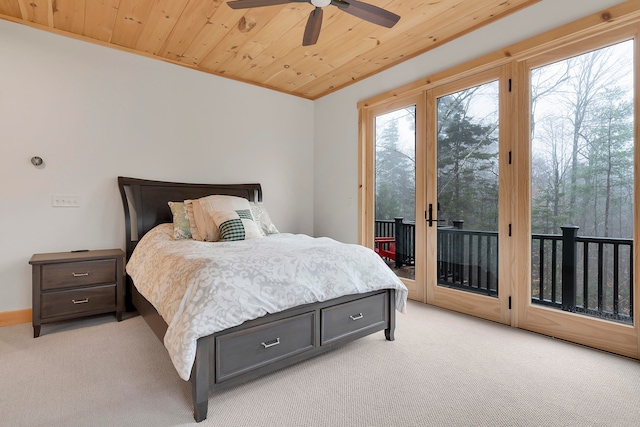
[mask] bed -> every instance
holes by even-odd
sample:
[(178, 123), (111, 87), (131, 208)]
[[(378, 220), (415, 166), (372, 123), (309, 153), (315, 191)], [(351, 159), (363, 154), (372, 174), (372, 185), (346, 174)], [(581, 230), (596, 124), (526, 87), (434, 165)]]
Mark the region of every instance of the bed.
[[(283, 233), (239, 242), (205, 242), (192, 240), (173, 241), (173, 215), (168, 202), (198, 199), (213, 195), (235, 196), (256, 204), (262, 202), (261, 184), (192, 184), (119, 177), (118, 184), (124, 208), (127, 264), (127, 307), (137, 310), (167, 349), (181, 378), (191, 381), (194, 417), (197, 423), (207, 418), (209, 393), (227, 388), (312, 357), (359, 338), (382, 330), (387, 341), (394, 341), (396, 310), (404, 311), (408, 291), (374, 251), (357, 245), (342, 244), (329, 239)], [(172, 267), (164, 273), (151, 262), (170, 258)], [(215, 296), (199, 309), (194, 308), (203, 294)], [(233, 291), (218, 297), (230, 282), (233, 278)], [(306, 264), (313, 264), (313, 275), (305, 276)], [(350, 267), (363, 262), (362, 274)], [(281, 280), (280, 276), (295, 277), (296, 283)], [(295, 272), (287, 271), (295, 263)], [(386, 269), (377, 271), (378, 263)]]

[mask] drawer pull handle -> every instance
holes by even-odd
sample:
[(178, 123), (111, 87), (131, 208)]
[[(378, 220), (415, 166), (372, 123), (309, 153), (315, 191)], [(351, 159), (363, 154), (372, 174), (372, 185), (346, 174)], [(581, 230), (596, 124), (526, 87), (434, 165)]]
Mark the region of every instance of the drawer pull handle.
[(262, 342), (261, 344), (265, 349), (268, 348), (275, 346), (280, 344), (280, 338), (276, 338), (276, 340), (272, 342), (268, 343)]
[(355, 321), (363, 318), (364, 317), (362, 313), (358, 313), (360, 314), (353, 316), (355, 315), (350, 315), (351, 320)]
[(74, 304), (82, 304), (90, 302), (88, 296), (87, 298), (80, 300), (71, 299)]
[(72, 272), (72, 276), (74, 277), (78, 277), (89, 276), (89, 272), (82, 273), (78, 273)]

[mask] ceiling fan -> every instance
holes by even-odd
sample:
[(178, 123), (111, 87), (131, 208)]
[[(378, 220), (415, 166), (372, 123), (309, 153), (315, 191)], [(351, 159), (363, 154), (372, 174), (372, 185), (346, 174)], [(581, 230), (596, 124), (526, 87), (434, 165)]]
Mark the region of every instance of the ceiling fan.
[(312, 4), (315, 8), (310, 15), (305, 28), (302, 45), (305, 46), (313, 45), (317, 42), (322, 24), (323, 10), (322, 8), (329, 5), (335, 6), (347, 13), (375, 24), (389, 28), (393, 27), (399, 20), (400, 16), (379, 7), (366, 3), (355, 0), (234, 0), (227, 3), (232, 9), (241, 9), (282, 4), (300, 2), (306, 2)]

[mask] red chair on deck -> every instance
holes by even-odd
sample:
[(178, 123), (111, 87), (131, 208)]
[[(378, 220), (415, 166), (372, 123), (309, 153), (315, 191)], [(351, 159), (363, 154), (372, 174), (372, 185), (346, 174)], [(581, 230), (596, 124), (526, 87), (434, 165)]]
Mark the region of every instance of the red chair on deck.
[(396, 257), (396, 246), (395, 237), (375, 237), (375, 244), (374, 251), (380, 255), (384, 259), (395, 261)]

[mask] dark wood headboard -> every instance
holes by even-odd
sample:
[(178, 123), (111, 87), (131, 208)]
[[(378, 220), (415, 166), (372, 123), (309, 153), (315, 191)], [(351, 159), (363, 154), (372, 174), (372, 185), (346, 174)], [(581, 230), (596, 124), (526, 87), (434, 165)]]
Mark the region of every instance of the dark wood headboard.
[(124, 177), (118, 177), (118, 184), (123, 203), (125, 219), (126, 245), (126, 255), (128, 260), (140, 238), (159, 223), (172, 223), (172, 215), (168, 205), (168, 201), (182, 201), (188, 199), (195, 199), (213, 194), (238, 196), (257, 202), (262, 201), (262, 192), (260, 184), (194, 184), (158, 181)]

